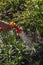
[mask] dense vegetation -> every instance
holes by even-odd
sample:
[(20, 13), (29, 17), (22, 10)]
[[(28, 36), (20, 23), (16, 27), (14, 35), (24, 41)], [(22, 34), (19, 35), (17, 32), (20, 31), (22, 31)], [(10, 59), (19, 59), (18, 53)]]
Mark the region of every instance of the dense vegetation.
[[(13, 21), (16, 23), (18, 24), (16, 25), (18, 25), (22, 27), (23, 27), (23, 28), (24, 31), (27, 35), (29, 31), (33, 32), (37, 29), (38, 30), (41, 37), (43, 37), (43, 0), (0, 0), (0, 20), (3, 20), (8, 22)], [(34, 41), (32, 42), (34, 47), (35, 47), (35, 51), (31, 50), (33, 51), (26, 52), (28, 51), (25, 52), (24, 50), (25, 46), (24, 46), (22, 41), (19, 36), (18, 37), (14, 28), (13, 30), (13, 34), (8, 34), (11, 32), (1, 32), (0, 30), (0, 34), (2, 37), (3, 43), (4, 44), (0, 45), (0, 65), (33, 65), (31, 64), (36, 65), (43, 65), (43, 45), (41, 44), (39, 44)]]

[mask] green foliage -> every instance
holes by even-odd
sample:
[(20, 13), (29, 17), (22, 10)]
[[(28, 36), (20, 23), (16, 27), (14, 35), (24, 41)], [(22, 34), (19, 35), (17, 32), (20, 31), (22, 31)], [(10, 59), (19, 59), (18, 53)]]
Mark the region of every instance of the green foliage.
[[(6, 22), (13, 21), (16, 23), (18, 24), (16, 25), (22, 26), (24, 31), (27, 33), (29, 30), (34, 31), (36, 30), (36, 27), (38, 29), (41, 35), (43, 35), (43, 0), (0, 0), (0, 19), (3, 20), (8, 21)], [(24, 64), (24, 65), (28, 63), (31, 63), (31, 59), (33, 63), (34, 61), (36, 65), (39, 65), (40, 63), (43, 59), (42, 60), (43, 56), (41, 53), (43, 52), (43, 51), (42, 45), (43, 46), (42, 44), (41, 46), (39, 45), (37, 44), (39, 43), (34, 43), (34, 46), (36, 50), (35, 53), (33, 50), (31, 53), (31, 51), (26, 54), (24, 51), (25, 46), (24, 46), (22, 41), (21, 40), (19, 36), (17, 36), (15, 30), (13, 30), (13, 35), (9, 34), (11, 32), (4, 33), (6, 32), (0, 32), (1, 36), (2, 34), (3, 41), (3, 45), (0, 45), (0, 65), (22, 65), (23, 62)], [(23, 61), (28, 61), (26, 63)]]
[[(24, 27), (29, 28), (30, 28), (31, 25), (31, 29), (32, 28), (31, 24), (35, 23), (35, 25), (40, 32), (40, 34), (43, 34), (43, 1), (41, 0), (15, 0), (17, 1), (13, 0), (7, 0), (5, 1), (3, 2), (5, 3), (1, 2), (0, 3), (0, 10), (1, 14), (0, 15), (0, 19), (2, 19), (6, 21), (11, 21), (12, 20), (21, 25), (24, 25)], [(25, 26), (25, 24), (26, 24), (26, 25)]]

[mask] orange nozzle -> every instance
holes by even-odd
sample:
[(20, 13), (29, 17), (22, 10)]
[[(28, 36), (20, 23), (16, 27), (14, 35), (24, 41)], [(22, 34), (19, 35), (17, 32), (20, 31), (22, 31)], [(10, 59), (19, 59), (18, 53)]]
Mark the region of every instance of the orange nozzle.
[(15, 24), (13, 21), (9, 23), (12, 27), (16, 26), (16, 22)]
[(14, 23), (13, 21), (9, 23), (13, 28), (15, 28), (17, 33), (21, 33), (22, 32), (22, 28), (19, 27), (15, 24), (17, 23)]

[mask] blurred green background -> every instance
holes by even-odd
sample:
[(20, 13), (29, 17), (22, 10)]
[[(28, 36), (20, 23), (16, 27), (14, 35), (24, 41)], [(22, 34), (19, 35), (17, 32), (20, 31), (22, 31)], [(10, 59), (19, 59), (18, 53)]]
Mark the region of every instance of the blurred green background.
[[(24, 32), (27, 33), (30, 31), (35, 31), (36, 29), (37, 27), (37, 29), (42, 37), (43, 37), (43, 0), (0, 0), (0, 20), (3, 20), (8, 22), (13, 21), (18, 25), (23, 27)], [(19, 36), (16, 35), (16, 32), (14, 28), (13, 30), (13, 34), (10, 34), (10, 32), (1, 32), (0, 30), (0, 35), (2, 36), (3, 44), (0, 45), (0, 65), (43, 65), (43, 45), (41, 44), (39, 44), (33, 41), (33, 44), (36, 50), (35, 51), (31, 51), (27, 52), (26, 50), (26, 52), (24, 51), (25, 45), (23, 45), (23, 43)]]

